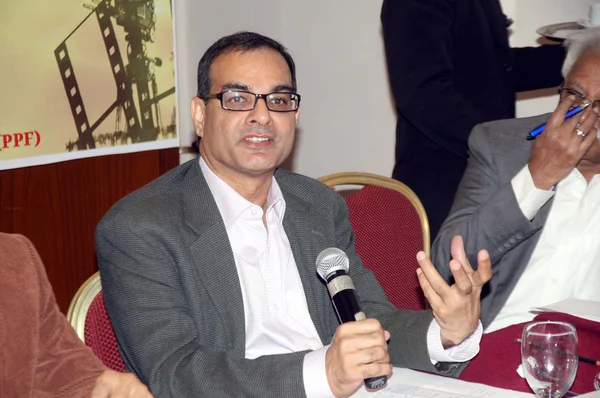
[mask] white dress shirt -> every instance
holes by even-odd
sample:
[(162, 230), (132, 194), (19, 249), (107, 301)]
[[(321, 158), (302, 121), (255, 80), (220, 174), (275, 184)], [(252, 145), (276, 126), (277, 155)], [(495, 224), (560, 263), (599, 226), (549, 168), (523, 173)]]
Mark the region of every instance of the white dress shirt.
[(514, 324), (532, 320), (536, 315), (529, 312), (530, 308), (548, 305), (564, 299), (571, 298), (600, 301), (600, 175), (594, 176), (589, 184), (576, 168), (555, 186), (554, 191), (539, 190), (535, 186), (527, 164), (511, 181), (519, 205), (524, 215), (531, 220), (548, 200), (554, 196), (554, 201), (538, 242), (523, 273), (500, 312), (486, 330), (486, 333)]
[[(332, 397), (325, 371), (325, 356), (329, 346), (324, 346), (311, 319), (301, 281), (288, 239), (282, 224), (286, 206), (282, 193), (274, 177), (267, 197), (266, 228), (263, 222), (263, 209), (245, 199), (210, 170), (204, 160), (200, 157), (201, 169), (223, 219), (233, 252), (242, 292), (245, 318), (246, 358), (253, 359), (263, 355), (283, 354), (306, 350), (312, 350), (304, 356), (303, 369), (304, 387), (308, 397)], [(439, 325), (434, 320), (429, 327), (427, 339), (429, 352), (433, 364), (439, 361), (450, 362), (462, 362), (470, 359), (478, 353), (482, 330), (481, 323), (476, 331), (460, 345), (444, 350), (441, 342)]]

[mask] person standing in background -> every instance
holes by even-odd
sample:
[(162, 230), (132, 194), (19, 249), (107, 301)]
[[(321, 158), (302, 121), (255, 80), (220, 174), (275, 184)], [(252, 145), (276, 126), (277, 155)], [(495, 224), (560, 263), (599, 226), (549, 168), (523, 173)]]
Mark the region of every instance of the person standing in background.
[(456, 190), (467, 164), (467, 140), (473, 126), (484, 122), (515, 117), (516, 92), (559, 86), (562, 80), (560, 72), (565, 50), (560, 45), (543, 45), (539, 47), (510, 48), (507, 29), (510, 22), (503, 13), (499, 0), (384, 0), (381, 15), (388, 71), (398, 116), (396, 131), (396, 162), (392, 176), (412, 188), (423, 203), (429, 218), (432, 240), (436, 236), (441, 224), (448, 215)]

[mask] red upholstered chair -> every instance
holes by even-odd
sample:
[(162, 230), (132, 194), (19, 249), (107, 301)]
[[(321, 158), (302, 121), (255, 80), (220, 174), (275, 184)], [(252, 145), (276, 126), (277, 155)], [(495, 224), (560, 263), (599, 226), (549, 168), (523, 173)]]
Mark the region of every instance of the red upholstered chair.
[[(372, 270), (390, 301), (398, 308), (418, 310), (425, 309), (427, 305), (416, 275), (417, 266), (416, 254), (420, 249), (430, 254), (430, 245), (429, 226), (424, 207), (414, 192), (404, 184), (390, 178), (368, 173), (349, 172), (334, 174), (322, 177), (319, 180), (337, 190), (345, 197), (349, 210), (350, 221), (356, 238), (356, 250), (366, 267)], [(351, 193), (341, 188), (345, 186), (352, 188)]]
[(67, 313), (67, 319), (73, 327), (80, 338), (108, 368), (118, 371), (125, 372), (125, 366), (119, 352), (117, 343), (112, 326), (104, 305), (99, 273), (97, 272), (83, 283), (72, 300)]

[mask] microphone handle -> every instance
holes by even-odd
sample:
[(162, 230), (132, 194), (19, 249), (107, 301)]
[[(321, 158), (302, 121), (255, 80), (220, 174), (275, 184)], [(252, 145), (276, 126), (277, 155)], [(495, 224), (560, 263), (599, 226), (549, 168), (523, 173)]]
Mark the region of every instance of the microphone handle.
[[(339, 319), (343, 323), (366, 319), (365, 314), (361, 311), (355, 291), (353, 287), (340, 290), (335, 293), (330, 290), (335, 309)], [(370, 391), (379, 389), (383, 387), (387, 384), (387, 376), (383, 375), (364, 379), (365, 388)], [(337, 278), (344, 278), (342, 275)], [(346, 278), (350, 279), (347, 275)]]
[(341, 323), (344, 323), (359, 320), (354, 316), (360, 312), (361, 312), (357, 297), (354, 289), (346, 289), (340, 291), (336, 294), (332, 296), (332, 298), (336, 312)]

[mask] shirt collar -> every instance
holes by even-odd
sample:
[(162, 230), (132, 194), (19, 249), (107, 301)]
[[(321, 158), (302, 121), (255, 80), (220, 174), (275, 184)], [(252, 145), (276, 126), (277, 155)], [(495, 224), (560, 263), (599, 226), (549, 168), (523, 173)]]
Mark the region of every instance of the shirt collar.
[[(200, 155), (199, 162), (201, 169), (210, 191), (214, 198), (227, 230), (230, 230), (235, 224), (241, 215), (249, 208), (258, 206), (249, 201), (237, 192), (210, 169), (202, 157)], [(286, 206), (282, 192), (275, 178), (273, 176), (267, 196), (267, 213), (273, 212), (279, 223), (282, 222)]]

